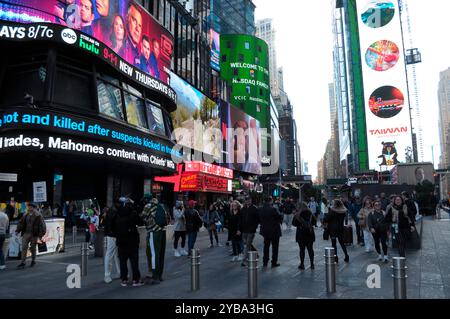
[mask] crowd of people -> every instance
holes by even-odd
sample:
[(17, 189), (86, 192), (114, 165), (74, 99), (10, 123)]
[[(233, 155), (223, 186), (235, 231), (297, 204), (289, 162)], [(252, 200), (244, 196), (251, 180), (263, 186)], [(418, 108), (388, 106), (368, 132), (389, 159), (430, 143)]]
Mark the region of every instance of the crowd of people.
[[(376, 251), (379, 261), (389, 262), (388, 248), (395, 241), (400, 256), (405, 256), (407, 239), (416, 232), (415, 223), (419, 211), (418, 206), (409, 193), (405, 192), (399, 195), (392, 195), (388, 198), (383, 193), (378, 196), (356, 196), (352, 199), (336, 198), (329, 202), (323, 197), (318, 204), (313, 196), (306, 202), (295, 202), (291, 197), (281, 201), (266, 197), (263, 203), (257, 207), (250, 196), (237, 200), (232, 198), (216, 200), (208, 205), (191, 200), (177, 200), (171, 213), (158, 197), (146, 196), (139, 204), (126, 197), (117, 198), (112, 208), (106, 207), (101, 211), (94, 205), (84, 211), (80, 218), (86, 222), (86, 240), (93, 249), (97, 232), (103, 227), (107, 245), (105, 255), (104, 281), (108, 283), (112, 282), (112, 270), (114, 265), (123, 285), (140, 286), (144, 284), (139, 267), (139, 226), (144, 226), (146, 230), (146, 252), (148, 271), (147, 277), (151, 278), (151, 284), (159, 284), (164, 280), (163, 276), (166, 245), (166, 226), (173, 223), (173, 251), (174, 257), (190, 256), (195, 246), (198, 233), (203, 226), (208, 231), (210, 248), (223, 246), (218, 233), (227, 229), (228, 235), (225, 245), (230, 246), (231, 260), (246, 267), (248, 251), (258, 251), (253, 244), (257, 232), (263, 237), (263, 267), (267, 267), (270, 261), (272, 267), (280, 266), (278, 259), (279, 245), (282, 234), (282, 225), (286, 224), (286, 232), (290, 232), (293, 225), (296, 229), (295, 240), (299, 246), (300, 271), (305, 269), (306, 250), (309, 256), (310, 268), (314, 270), (314, 245), (317, 233), (323, 231), (323, 240), (331, 240), (331, 244), (335, 251), (335, 261), (339, 262), (338, 241), (344, 257), (344, 263), (351, 260), (346, 246), (353, 243), (353, 233), (357, 244), (363, 246), (368, 253)], [(37, 240), (46, 232), (42, 214), (36, 205), (31, 203), (28, 212), (21, 218), (16, 231), (22, 233), (24, 248), (31, 244), (32, 260), (31, 267), (35, 264)], [(4, 241), (9, 215), (0, 212), (0, 243)], [(24, 268), (28, 249), (23, 249), (22, 260), (18, 268)], [(132, 281), (129, 283), (128, 261), (132, 269)], [(4, 256), (0, 253), (0, 270), (4, 267)]]

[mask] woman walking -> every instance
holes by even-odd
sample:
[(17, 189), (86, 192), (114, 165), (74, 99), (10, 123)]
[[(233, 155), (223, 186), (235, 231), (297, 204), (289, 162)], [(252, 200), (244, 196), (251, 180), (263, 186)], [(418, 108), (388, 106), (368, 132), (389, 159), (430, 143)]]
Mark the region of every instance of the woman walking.
[(337, 249), (337, 241), (338, 241), (345, 255), (344, 261), (349, 263), (349, 256), (343, 239), (344, 229), (344, 222), (347, 212), (347, 210), (341, 200), (335, 199), (332, 204), (329, 210), (329, 213), (325, 216), (324, 221), (325, 226), (328, 230), (336, 256), (334, 261), (338, 262)]
[(396, 196), (394, 200), (394, 204), (390, 207), (386, 215), (386, 222), (392, 223), (392, 230), (391, 230), (393, 238), (397, 240), (398, 249), (400, 257), (405, 257), (406, 253), (406, 242), (411, 232), (415, 231), (415, 225), (413, 220), (409, 216), (411, 215), (406, 204), (404, 202), (402, 196)]
[(300, 252), (300, 264), (297, 269), (304, 270), (305, 268), (304, 264), (305, 254), (305, 249), (307, 249), (310, 261), (311, 269), (314, 269), (314, 255), (313, 244), (315, 240), (315, 235), (313, 227), (315, 217), (305, 204), (301, 203), (300, 212), (295, 214), (292, 224), (294, 226), (297, 228), (296, 233), (296, 240), (299, 246)]
[(209, 248), (213, 248), (213, 234), (215, 239), (217, 247), (218, 246), (220, 246), (219, 243), (218, 235), (216, 225), (217, 222), (219, 222), (219, 215), (217, 211), (216, 205), (214, 203), (210, 205), (209, 210), (206, 210), (204, 215), (203, 218), (204, 225), (208, 232), (210, 240), (210, 244)]
[(242, 239), (241, 228), (241, 204), (235, 200), (232, 204), (231, 214), (229, 220), (229, 230), (231, 238), (232, 243), (233, 255), (232, 262), (237, 261), (242, 261), (243, 259), (241, 255), (242, 253), (242, 248), (241, 243)]
[[(387, 233), (389, 226), (385, 219), (386, 214), (382, 209), (382, 203), (380, 200), (376, 200), (373, 205), (374, 209), (373, 213), (369, 215), (368, 220), (368, 227), (373, 237), (375, 244), (375, 248), (378, 254), (378, 261), (384, 260), (385, 264), (389, 262), (388, 254), (387, 239)], [(380, 242), (382, 247), (384, 258), (381, 253), (380, 246)]]
[[(174, 227), (174, 257), (188, 256), (188, 252), (185, 250), (186, 236), (186, 224), (185, 211), (184, 206), (182, 201), (177, 201), (174, 210), (174, 220), (175, 218)], [(182, 248), (178, 249), (178, 242), (181, 237), (181, 247)]]
[(365, 247), (365, 251), (368, 253), (372, 251), (373, 251), (373, 240), (372, 235), (368, 226), (368, 222), (367, 222), (370, 215), (372, 214), (373, 210), (373, 206), (371, 198), (367, 197), (363, 199), (363, 206), (357, 215), (358, 219), (359, 226), (360, 228), (363, 232)]

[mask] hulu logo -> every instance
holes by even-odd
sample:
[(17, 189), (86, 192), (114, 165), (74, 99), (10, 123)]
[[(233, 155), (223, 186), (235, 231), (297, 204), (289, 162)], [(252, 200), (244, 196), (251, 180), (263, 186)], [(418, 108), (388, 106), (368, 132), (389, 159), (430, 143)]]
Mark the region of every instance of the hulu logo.
[(94, 45), (94, 44), (83, 41), (84, 40), (80, 38), (79, 47), (91, 52), (97, 55), (99, 54), (99, 48)]

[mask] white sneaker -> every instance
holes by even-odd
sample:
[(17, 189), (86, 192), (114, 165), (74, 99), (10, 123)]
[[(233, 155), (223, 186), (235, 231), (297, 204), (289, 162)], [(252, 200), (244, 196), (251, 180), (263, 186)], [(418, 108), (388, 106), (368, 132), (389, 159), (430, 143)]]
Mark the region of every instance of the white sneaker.
[(233, 259), (232, 257), (231, 262), (236, 262), (238, 258), (238, 256), (233, 256)]
[(0, 270), (5, 270), (6, 269), (6, 265), (2, 265), (1, 267), (0, 265)]
[(217, 243), (218, 248), (219, 247), (223, 247), (224, 246), (220, 243)]
[(389, 258), (386, 254), (384, 257), (384, 262), (387, 263), (389, 262)]
[(210, 243), (209, 248), (213, 248), (214, 247), (212, 243), (211, 245)]
[(237, 261), (243, 261), (243, 256), (241, 255), (239, 255), (237, 259)]
[(174, 252), (174, 256), (177, 257), (181, 257), (181, 255), (178, 249), (175, 249)]
[(378, 255), (378, 259), (376, 260), (381, 261), (383, 260), (383, 259), (382, 255)]
[(180, 249), (180, 254), (183, 256), (188, 256), (188, 252), (184, 249), (182, 249), (181, 251)]
[(108, 276), (104, 278), (105, 283), (109, 283), (108, 284), (112, 282), (112, 278), (109, 276)]

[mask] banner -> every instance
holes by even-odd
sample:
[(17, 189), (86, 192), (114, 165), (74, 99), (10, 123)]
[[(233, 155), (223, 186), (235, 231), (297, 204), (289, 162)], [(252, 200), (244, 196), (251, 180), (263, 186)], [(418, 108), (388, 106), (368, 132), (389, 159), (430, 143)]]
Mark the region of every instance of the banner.
[(42, 182), (33, 182), (33, 201), (37, 203), (40, 203), (47, 202), (47, 193), (46, 182), (44, 181), (40, 181)]

